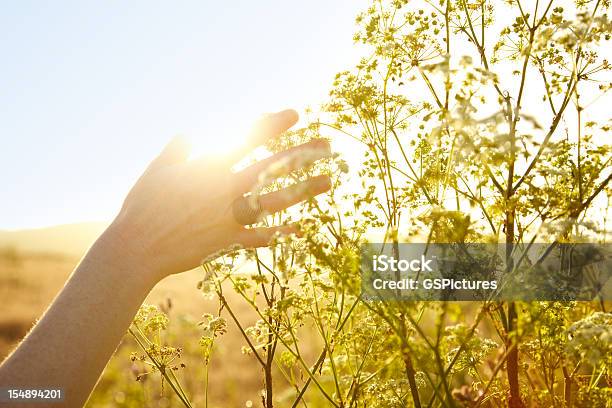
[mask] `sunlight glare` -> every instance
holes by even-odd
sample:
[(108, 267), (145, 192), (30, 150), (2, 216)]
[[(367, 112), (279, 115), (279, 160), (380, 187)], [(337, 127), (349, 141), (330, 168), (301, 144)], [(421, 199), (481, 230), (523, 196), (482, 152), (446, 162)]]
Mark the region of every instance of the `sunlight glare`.
[(191, 146), (190, 160), (196, 158), (203, 156), (214, 156), (227, 154), (244, 145), (247, 141), (248, 136), (254, 124), (257, 119), (258, 115), (248, 115), (244, 114), (239, 116), (241, 120), (230, 123), (226, 121), (208, 126), (204, 129), (200, 129), (196, 131), (190, 131), (186, 136)]

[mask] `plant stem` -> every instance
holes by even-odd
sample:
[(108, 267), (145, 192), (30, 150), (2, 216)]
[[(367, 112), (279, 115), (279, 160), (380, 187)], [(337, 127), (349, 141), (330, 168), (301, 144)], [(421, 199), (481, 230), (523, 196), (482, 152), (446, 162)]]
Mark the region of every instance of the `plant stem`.
[(184, 394), (179, 391), (174, 383), (170, 378), (167, 373), (165, 367), (158, 362), (149, 352), (146, 347), (131, 328), (129, 328), (128, 331), (133, 337), (137, 343), (146, 354), (169, 384), (175, 393), (184, 405), (189, 408), (192, 408), (192, 406), (188, 399)]

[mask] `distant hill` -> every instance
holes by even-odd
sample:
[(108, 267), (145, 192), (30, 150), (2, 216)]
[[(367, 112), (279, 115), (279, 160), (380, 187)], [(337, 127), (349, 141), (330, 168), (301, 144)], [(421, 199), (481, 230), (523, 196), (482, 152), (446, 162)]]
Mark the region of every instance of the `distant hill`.
[(81, 257), (105, 228), (108, 224), (99, 222), (88, 222), (55, 226), (37, 229), (32, 229), (9, 231), (0, 230), (0, 252), (8, 251), (26, 254), (52, 254), (63, 255), (73, 257)]

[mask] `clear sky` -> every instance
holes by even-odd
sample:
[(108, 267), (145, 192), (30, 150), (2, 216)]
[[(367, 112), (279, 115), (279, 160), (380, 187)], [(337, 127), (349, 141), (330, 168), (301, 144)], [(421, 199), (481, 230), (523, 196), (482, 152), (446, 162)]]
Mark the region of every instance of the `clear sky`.
[(241, 129), (260, 113), (291, 107), (299, 109), (324, 102), (335, 73), (350, 67), (356, 61), (352, 39), (355, 15), (367, 5), (367, 0), (257, 0), (219, 1), (201, 0), (192, 2), (130, 1), (81, 2), (77, 1), (37, 2), (33, 1), (3, 2), (0, 18), (0, 229), (15, 229), (94, 220), (110, 220), (130, 187), (149, 161), (174, 134), (184, 134), (212, 145)]

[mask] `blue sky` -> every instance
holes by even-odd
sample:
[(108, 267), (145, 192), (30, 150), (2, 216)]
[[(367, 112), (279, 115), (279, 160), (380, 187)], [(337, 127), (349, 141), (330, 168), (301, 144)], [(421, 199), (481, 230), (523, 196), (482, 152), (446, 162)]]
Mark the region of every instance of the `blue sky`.
[(93, 220), (110, 220), (130, 187), (149, 161), (172, 136), (180, 133), (214, 144), (243, 127), (260, 113), (291, 107), (299, 109), (324, 102), (334, 74), (351, 66), (356, 55), (352, 40), (355, 14), (367, 5), (367, 0), (258, 1), (223, 1), (164, 2), (145, 1), (67, 2), (4, 2), (0, 16), (0, 229), (16, 229)]

